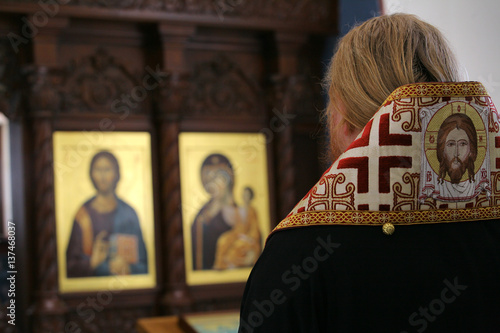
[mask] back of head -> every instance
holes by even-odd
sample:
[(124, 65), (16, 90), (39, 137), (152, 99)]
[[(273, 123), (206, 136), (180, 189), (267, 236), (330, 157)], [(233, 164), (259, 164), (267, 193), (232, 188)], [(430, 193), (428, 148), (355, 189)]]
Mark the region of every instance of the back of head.
[[(375, 17), (354, 28), (340, 40), (336, 53), (332, 59), (326, 79), (326, 83), (329, 87), (330, 104), (327, 113), (340, 112), (344, 122), (348, 123), (351, 129), (362, 129), (391, 92), (402, 85), (419, 82), (455, 82), (460, 80), (459, 70), (454, 57), (444, 37), (437, 28), (409, 14), (395, 14)], [(327, 114), (328, 120), (331, 121), (331, 114)]]

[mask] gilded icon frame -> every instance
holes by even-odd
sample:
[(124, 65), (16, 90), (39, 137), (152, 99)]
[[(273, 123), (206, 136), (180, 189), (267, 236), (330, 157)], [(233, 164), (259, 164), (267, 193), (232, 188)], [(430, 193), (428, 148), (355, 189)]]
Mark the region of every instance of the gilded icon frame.
[[(52, 136), (53, 144), (56, 233), (59, 289), (61, 293), (86, 292), (100, 290), (120, 291), (125, 290), (154, 288), (157, 284), (155, 240), (155, 225), (153, 191), (153, 179), (151, 145), (151, 136), (149, 132), (55, 131)], [(118, 167), (115, 171), (120, 176), (114, 179), (114, 194), (116, 206), (111, 213), (96, 214), (93, 208), (101, 191), (93, 173), (100, 160), (110, 159), (108, 152), (114, 156)], [(96, 234), (100, 228), (98, 222), (105, 221), (107, 215), (108, 226), (112, 225), (111, 234), (104, 230), (103, 239), (109, 252), (107, 257), (98, 267), (107, 267), (109, 271), (92, 269), (90, 264), (94, 247), (98, 243)], [(123, 253), (123, 257), (127, 259), (129, 270), (115, 271), (111, 270), (111, 259), (117, 257), (116, 253)], [(81, 216), (82, 210), (89, 213), (91, 223), (83, 224)], [(84, 258), (75, 264), (74, 258)]]
[[(269, 169), (266, 137), (263, 133), (203, 132), (181, 132), (179, 136), (179, 150), (183, 235), (184, 244), (186, 283), (190, 286), (245, 282), (255, 261), (262, 250), (266, 238), (270, 231), (271, 220), (269, 182)], [(218, 189), (217, 181), (224, 183), (226, 202), (218, 211), (217, 204)], [(223, 233), (212, 232), (216, 227), (219, 232), (222, 225), (224, 229)], [(215, 235), (214, 239), (204, 235)]]

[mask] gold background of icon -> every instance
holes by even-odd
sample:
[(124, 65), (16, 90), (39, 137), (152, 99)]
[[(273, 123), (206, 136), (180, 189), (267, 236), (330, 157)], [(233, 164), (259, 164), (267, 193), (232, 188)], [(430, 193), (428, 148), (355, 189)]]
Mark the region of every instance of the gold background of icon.
[[(59, 290), (64, 293), (98, 290), (115, 290), (153, 288), (156, 284), (155, 245), (152, 179), (151, 146), (151, 138), (149, 132), (89, 132), (85, 131), (75, 132), (58, 131), (53, 133), (55, 205), (59, 283)], [(147, 274), (80, 277), (68, 278), (66, 272), (66, 252), (72, 227), (76, 212), (83, 203), (95, 195), (96, 191), (89, 176), (90, 163), (93, 156), (102, 150), (107, 150), (116, 156), (119, 163), (121, 177), (117, 185), (116, 192), (117, 196), (133, 208), (138, 216), (147, 253), (147, 262), (148, 270)]]

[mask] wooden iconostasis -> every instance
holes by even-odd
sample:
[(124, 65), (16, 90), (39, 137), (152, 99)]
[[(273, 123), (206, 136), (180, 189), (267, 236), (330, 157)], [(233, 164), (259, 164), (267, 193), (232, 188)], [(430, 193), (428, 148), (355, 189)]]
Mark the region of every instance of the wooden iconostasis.
[[(325, 98), (321, 83), (325, 64), (322, 58), (326, 41), (337, 33), (337, 1), (325, 0), (220, 0), (92, 0), (0, 1), (0, 109), (9, 122), (13, 213), (16, 232), (16, 326), (9, 325), (7, 302), (0, 310), (0, 332), (134, 332), (137, 318), (238, 308), (247, 275), (265, 240), (266, 234), (284, 217), (319, 178), (326, 167), (324, 159), (325, 134), (321, 118)], [(211, 212), (222, 185), (226, 198), (230, 197), (229, 215), (246, 216), (209, 239), (204, 228), (217, 219)], [(254, 243), (235, 244), (237, 224), (252, 226)], [(225, 252), (209, 253), (211, 248), (223, 248)]]

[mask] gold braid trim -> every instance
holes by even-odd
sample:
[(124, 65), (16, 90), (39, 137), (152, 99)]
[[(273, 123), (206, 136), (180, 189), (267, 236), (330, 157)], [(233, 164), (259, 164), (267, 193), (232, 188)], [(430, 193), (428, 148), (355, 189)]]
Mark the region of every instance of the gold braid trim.
[(494, 206), (490, 207), (486, 207), (459, 209), (426, 210), (412, 211), (356, 211), (352, 210), (338, 211), (312, 211), (302, 212), (288, 217), (281, 221), (274, 229), (271, 234), (280, 230), (291, 228), (306, 226), (325, 225), (350, 225), (373, 226), (382, 226), (388, 223), (395, 225), (406, 225), (429, 224), (486, 220), (500, 218), (500, 206)]
[(392, 92), (382, 105), (385, 105), (395, 100), (413, 97), (455, 97), (472, 96), (470, 97), (479, 96), (488, 96), (486, 89), (480, 82), (470, 81), (472, 82), (467, 82), (425, 83), (417, 83), (405, 85), (398, 88)]

